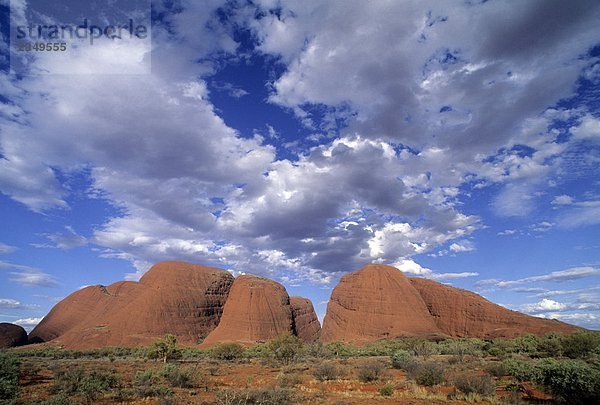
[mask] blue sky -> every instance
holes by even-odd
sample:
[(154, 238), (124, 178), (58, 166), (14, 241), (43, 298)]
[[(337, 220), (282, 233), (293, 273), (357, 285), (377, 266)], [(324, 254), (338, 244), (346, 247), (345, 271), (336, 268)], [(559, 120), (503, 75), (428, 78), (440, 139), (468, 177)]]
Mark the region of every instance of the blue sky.
[(537, 316), (555, 318), (591, 328), (600, 329), (600, 30), (600, 5), (595, 1), (491, 1), (415, 2), (159, 1), (136, 3), (138, 10), (119, 9), (122, 2), (95, 3), (91, 10), (80, 10), (63, 1), (54, 11), (42, 2), (13, 0), (10, 15), (13, 24), (54, 23), (80, 24), (83, 17), (102, 24), (127, 17), (151, 21), (151, 38), (99, 38), (94, 44), (76, 43), (65, 53), (31, 52), (23, 65), (23, 53), (8, 54), (8, 17), (0, 20), (3, 36), (0, 129), (0, 320), (33, 327), (57, 301), (84, 285), (138, 279), (155, 261), (181, 260), (270, 277), (283, 283), (290, 294), (310, 297), (322, 319), (330, 293), (341, 276), (371, 262), (392, 264), (409, 275), (425, 277), (480, 293), (493, 302)]

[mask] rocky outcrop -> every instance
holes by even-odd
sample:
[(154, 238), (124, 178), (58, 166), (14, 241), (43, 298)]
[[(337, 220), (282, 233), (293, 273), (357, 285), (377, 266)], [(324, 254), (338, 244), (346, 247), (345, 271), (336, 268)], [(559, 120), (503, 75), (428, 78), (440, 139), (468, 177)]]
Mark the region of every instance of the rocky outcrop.
[(444, 333), (453, 337), (463, 337), (494, 338), (498, 337), (513, 338), (520, 335), (527, 334), (543, 335), (549, 332), (555, 332), (567, 334), (583, 329), (555, 320), (549, 320), (526, 315), (522, 313), (510, 310), (489, 301), (479, 295), (469, 291), (441, 284), (437, 282), (421, 278), (409, 278), (410, 282), (416, 289), (423, 299), (438, 328)]
[(32, 332), (30, 337), (31, 341), (47, 341), (55, 339), (59, 343), (68, 348), (88, 348), (108, 346), (137, 346), (146, 345), (169, 333), (175, 334), (183, 345), (192, 345), (212, 331), (218, 324), (234, 277), (225, 270), (194, 265), (181, 262), (161, 262), (152, 267), (138, 282), (117, 282), (107, 287), (101, 286), (91, 286), (75, 292), (57, 304)]
[(27, 334), (24, 328), (18, 325), (13, 324), (9, 323), (0, 323), (0, 349), (10, 348), (27, 344), (28, 340)]
[(321, 335), (322, 342), (343, 341), (359, 344), (381, 339), (388, 339), (405, 336), (422, 336), (431, 337), (439, 335), (440, 331), (434, 322), (422, 298), (402, 272), (393, 267), (382, 265), (367, 265), (358, 271), (345, 275), (333, 291), (328, 305)]
[(283, 334), (293, 334), (293, 320), (290, 299), (284, 287), (277, 282), (264, 278), (251, 275), (242, 275), (235, 279), (230, 291), (219, 325), (205, 339), (200, 347), (209, 347), (220, 342), (236, 342), (247, 345), (252, 345), (260, 342), (264, 342)]
[(305, 342), (315, 342), (320, 337), (321, 326), (315, 312), (311, 301), (306, 298), (295, 296), (291, 296), (290, 300), (292, 315), (294, 322), (294, 328), (297, 336)]

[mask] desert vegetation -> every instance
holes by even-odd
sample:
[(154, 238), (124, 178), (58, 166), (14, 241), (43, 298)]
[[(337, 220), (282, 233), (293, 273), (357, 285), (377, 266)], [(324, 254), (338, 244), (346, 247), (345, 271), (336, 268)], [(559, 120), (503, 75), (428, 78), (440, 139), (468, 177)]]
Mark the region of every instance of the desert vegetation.
[(528, 335), (513, 339), (454, 339), (431, 341), (416, 338), (381, 341), (361, 346), (354, 346), (339, 342), (305, 344), (295, 336), (285, 335), (253, 347), (245, 347), (236, 343), (224, 343), (205, 350), (180, 346), (171, 334), (146, 348), (106, 348), (91, 350), (66, 350), (50, 347), (29, 347), (0, 352), (0, 401), (4, 404), (46, 404), (133, 403), (142, 399), (147, 403), (264, 404), (314, 403), (349, 404), (399, 402), (410, 399), (411, 403), (451, 402), (462, 403), (554, 403), (587, 404), (600, 402), (600, 333), (581, 332), (568, 336), (549, 334), (541, 337)]

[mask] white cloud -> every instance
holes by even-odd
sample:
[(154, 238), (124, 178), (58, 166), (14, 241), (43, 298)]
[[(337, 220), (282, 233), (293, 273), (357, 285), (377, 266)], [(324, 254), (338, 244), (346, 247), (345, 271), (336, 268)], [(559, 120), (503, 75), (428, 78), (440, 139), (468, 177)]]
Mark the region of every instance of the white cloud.
[(70, 226), (65, 226), (66, 233), (62, 233), (48, 234), (44, 235), (53, 243), (51, 244), (32, 244), (32, 246), (43, 248), (56, 248), (66, 250), (81, 246), (82, 246), (88, 243), (87, 238), (76, 233), (74, 229)]
[[(281, 3), (276, 13), (273, 2), (257, 2), (262, 14), (249, 5), (231, 10), (234, 23), (253, 29), (262, 52), (279, 56), (286, 70), (272, 82), (271, 101), (293, 110), (307, 125), (316, 125), (306, 104), (318, 104), (326, 110), (325, 127), (334, 119), (348, 120), (349, 127), (332, 141), (317, 135), (313, 140), (326, 142), (307, 149), (300, 146), (298, 160), (277, 160), (276, 148), (267, 142), (287, 135), (267, 128), (270, 136), (246, 138), (227, 126), (211, 102), (207, 84), (218, 65), (207, 62), (214, 54), (232, 56), (238, 49), (229, 24), (210, 19), (223, 2), (184, 2), (178, 13), (164, 12), (165, 22), (153, 28), (152, 74), (123, 77), (100, 75), (115, 62), (110, 44), (99, 43), (71, 62), (90, 74), (69, 77), (57, 75), (0, 78), (0, 87), (13, 104), (4, 114), (0, 144), (4, 159), (0, 159), (0, 191), (38, 212), (67, 207), (70, 189), (60, 182), (61, 175), (88, 171), (94, 194), (121, 208), (122, 215), (108, 219), (88, 239), (74, 232), (48, 235), (54, 246), (68, 248), (91, 242), (101, 247), (102, 256), (129, 260), (136, 269), (126, 277), (138, 279), (153, 261), (179, 259), (320, 284), (371, 261), (394, 263), (448, 244), (451, 252), (471, 251), (475, 246), (464, 238), (483, 226), (478, 217), (461, 212), (460, 200), (469, 184), (501, 185), (493, 206), (499, 215), (525, 215), (536, 207), (534, 193), (561, 164), (555, 157), (587, 136), (560, 143), (550, 126), (559, 117), (577, 118), (583, 123), (570, 131), (583, 131), (588, 125), (581, 112), (547, 109), (559, 99), (570, 95), (579, 73), (591, 63), (580, 56), (596, 41), (595, 3), (581, 16), (566, 6), (541, 8), (499, 2), (449, 7), (436, 2), (423, 6), (422, 2), (370, 3)], [(585, 207), (584, 221), (566, 216), (557, 224), (572, 227), (592, 222), (595, 208)], [(44, 273), (23, 270), (19, 281), (43, 284)], [(213, 89), (242, 97), (245, 90), (228, 83), (216, 83)], [(539, 19), (561, 17), (551, 31)], [(473, 276), (472, 272), (435, 275), (440, 278)], [(501, 24), (489, 24), (500, 15), (508, 16)], [(167, 11), (164, 4), (156, 4), (156, 13)], [(529, 43), (535, 45), (526, 49), (514, 44)]]
[(430, 269), (423, 267), (417, 263), (410, 259), (402, 259), (393, 264), (393, 267), (395, 267), (402, 271), (402, 272), (421, 276), (425, 278), (437, 280), (462, 278), (478, 276), (480, 273), (472, 272), (450, 273), (435, 273)]
[(600, 276), (600, 269), (592, 266), (584, 266), (582, 267), (575, 267), (560, 271), (556, 271), (543, 275), (528, 277), (516, 280), (503, 280), (491, 279), (478, 281), (476, 285), (493, 285), (497, 287), (504, 288), (520, 284), (534, 282), (556, 282), (558, 283), (575, 280), (587, 277)]
[(552, 311), (560, 311), (566, 309), (567, 305), (556, 301), (544, 298), (540, 301), (536, 303), (532, 304), (526, 304), (521, 306), (521, 310), (527, 313), (536, 313)]
[(16, 250), (16, 247), (5, 244), (0, 242), (0, 254), (5, 254), (13, 252)]
[(568, 195), (562, 194), (564, 195), (559, 195), (555, 197), (551, 203), (551, 204), (556, 205), (571, 205), (574, 201), (572, 197)]
[(29, 333), (43, 319), (43, 317), (39, 317), (37, 318), (26, 318), (18, 319), (12, 322), (13, 323), (21, 326)]
[(0, 261), (0, 269), (13, 269), (18, 271), (9, 272), (8, 280), (26, 286), (54, 287), (58, 286), (57, 280), (51, 275), (43, 272), (36, 268), (24, 265), (15, 264), (7, 262)]
[(31, 304), (24, 304), (19, 301), (13, 299), (5, 298), (0, 298), (0, 308), (3, 309), (27, 310), (35, 309), (39, 308), (39, 306)]

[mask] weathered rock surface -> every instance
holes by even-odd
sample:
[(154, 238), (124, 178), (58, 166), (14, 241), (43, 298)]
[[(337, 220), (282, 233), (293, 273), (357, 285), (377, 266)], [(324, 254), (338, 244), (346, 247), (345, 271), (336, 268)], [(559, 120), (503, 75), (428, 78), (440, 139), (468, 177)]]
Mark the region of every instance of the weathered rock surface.
[(23, 345), (28, 343), (27, 333), (24, 328), (18, 325), (9, 323), (0, 323), (0, 349), (9, 348)]
[(320, 337), (321, 326), (315, 312), (311, 301), (306, 298), (296, 296), (292, 296), (290, 299), (292, 314), (296, 335), (305, 342), (315, 342)]
[(404, 336), (423, 336), (432, 337), (440, 334), (440, 330), (436, 325), (420, 295), (401, 271), (393, 267), (382, 265), (367, 265), (358, 271), (345, 275), (333, 291), (328, 305), (321, 335), (322, 342), (343, 341), (359, 344), (381, 339), (389, 339)]
[(441, 284), (437, 282), (421, 278), (409, 278), (410, 282), (420, 294), (439, 329), (444, 333), (453, 337), (466, 337), (489, 338), (503, 337), (510, 338), (529, 333), (539, 335), (554, 332), (569, 334), (583, 329), (578, 327), (555, 320), (542, 319), (504, 308), (487, 300), (479, 295), (469, 291)]
[(251, 275), (242, 275), (235, 279), (224, 307), (222, 316), (219, 325), (207, 337), (200, 347), (209, 347), (220, 342), (236, 342), (247, 345), (251, 345), (271, 339), (285, 333), (293, 334), (293, 320), (290, 299), (284, 287), (280, 284), (272, 280)]
[(175, 334), (183, 345), (192, 345), (211, 331), (218, 325), (229, 290), (234, 280), (230, 273), (224, 270), (194, 265), (181, 262), (160, 262), (154, 266), (137, 282), (117, 282), (107, 287), (99, 286), (90, 286), (76, 292), (59, 302), (31, 333), (30, 341), (48, 341), (54, 339), (66, 348), (88, 348), (108, 346), (135, 346), (146, 345), (169, 333)]

